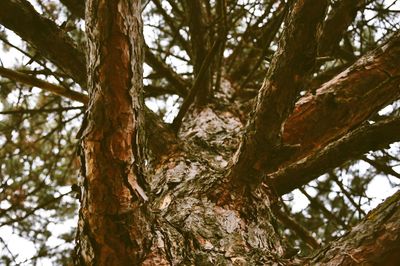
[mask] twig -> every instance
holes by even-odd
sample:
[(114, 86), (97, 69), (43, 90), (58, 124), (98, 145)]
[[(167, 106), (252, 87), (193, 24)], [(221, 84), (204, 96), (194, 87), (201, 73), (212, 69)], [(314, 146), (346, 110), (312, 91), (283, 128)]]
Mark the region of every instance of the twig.
[(312, 205), (321, 210), (321, 211), (327, 219), (332, 220), (338, 225), (341, 225), (344, 229), (348, 229), (348, 227), (342, 220), (338, 218), (332, 213), (315, 198), (310, 196), (304, 189), (300, 187), (299, 189), (301, 193), (305, 195)]
[(358, 212), (364, 216), (366, 215), (365, 211), (361, 209), (360, 205), (355, 202), (352, 195), (350, 195), (348, 191), (347, 191), (343, 185), (343, 183), (339, 180), (335, 174), (331, 172), (330, 175), (330, 176), (335, 182), (339, 187), (342, 192), (352, 204), (357, 210)]
[(280, 210), (278, 208), (274, 209), (274, 213), (281, 222), (286, 226), (295, 232), (311, 249), (316, 249), (320, 248), (320, 245), (316, 239), (300, 224), (288, 215), (284, 213)]

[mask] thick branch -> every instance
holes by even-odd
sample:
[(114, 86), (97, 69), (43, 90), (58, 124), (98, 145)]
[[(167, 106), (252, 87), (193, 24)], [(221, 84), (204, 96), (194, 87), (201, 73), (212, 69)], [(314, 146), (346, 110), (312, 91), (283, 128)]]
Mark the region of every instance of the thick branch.
[(398, 192), (389, 198), (366, 216), (365, 219), (356, 226), (345, 236), (336, 241), (331, 243), (313, 256), (302, 263), (302, 265), (395, 265), (400, 259), (400, 192)]
[(358, 11), (364, 6), (365, 0), (354, 0), (356, 1), (341, 0), (333, 7), (328, 16), (324, 24), (323, 31), (318, 48), (318, 52), (320, 56), (332, 55), (338, 47), (339, 43), (343, 36), (343, 35), (355, 18)]
[(211, 93), (211, 68), (206, 69), (201, 79), (198, 77), (204, 60), (209, 53), (210, 45), (210, 37), (209, 30), (207, 27), (207, 14), (204, 6), (203, 5), (203, 0), (194, 1), (190, 0), (186, 0), (188, 14), (187, 15), (189, 22), (189, 28), (192, 51), (192, 58), (195, 79), (197, 79), (202, 92), (196, 95), (196, 104), (202, 105), (206, 103), (208, 98)]
[(366, 125), (355, 130), (342, 137), (342, 138), (330, 144), (321, 150), (288, 166), (283, 168), (276, 172), (269, 175), (267, 182), (273, 185), (278, 194), (282, 195), (291, 191), (305, 184), (331, 169), (332, 169), (351, 159), (354, 159), (371, 150), (375, 150), (386, 146), (396, 141), (400, 141), (400, 118), (396, 117), (370, 125)]
[(290, 145), (300, 144), (301, 146), (296, 153), (291, 156), (291, 162), (297, 158), (302, 158), (312, 153), (314, 149), (318, 149), (325, 146), (333, 140), (337, 139), (358, 126), (368, 118), (386, 105), (397, 99), (400, 95), (399, 85), (396, 76), (400, 76), (400, 32), (397, 32), (390, 40), (381, 47), (359, 59), (356, 63), (319, 88), (315, 95), (309, 95), (300, 99), (296, 104), (293, 114), (285, 122), (283, 138), (284, 143)]
[(317, 46), (317, 31), (323, 20), (327, 5), (326, 1), (307, 0), (309, 1), (299, 1), (295, 3), (281, 40), (280, 45), (269, 70), (265, 81), (259, 92), (253, 116), (247, 126), (245, 134), (239, 149), (234, 158), (234, 164), (231, 174), (234, 177), (239, 179), (257, 181), (253, 178), (260, 178), (260, 172), (275, 163), (273, 160), (278, 154), (282, 152), (281, 141), (281, 131), (283, 123), (293, 108), (295, 99), (305, 80), (314, 66)]
[(70, 10), (73, 15), (79, 18), (84, 18), (85, 14), (85, 0), (60, 0), (62, 4), (63, 4)]
[(30, 43), (37, 48), (39, 52), (49, 59), (73, 79), (83, 87), (85, 87), (86, 81), (86, 74), (85, 57), (83, 53), (77, 49), (71, 38), (70, 38), (52, 21), (43, 17), (35, 11), (31, 4), (25, 0), (19, 0), (15, 1), (7, 0), (2, 0), (0, 3), (0, 23), (6, 27), (13, 31), (26, 41)]

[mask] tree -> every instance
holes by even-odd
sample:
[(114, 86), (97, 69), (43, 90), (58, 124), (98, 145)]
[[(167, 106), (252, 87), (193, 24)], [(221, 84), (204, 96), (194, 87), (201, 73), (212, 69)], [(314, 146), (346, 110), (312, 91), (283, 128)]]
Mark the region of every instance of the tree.
[[(4, 146), (16, 140), (18, 148), (2, 153), (9, 159), (29, 147), (34, 157), (26, 155), (22, 161), (9, 161), (17, 166), (4, 167), (3, 186), (15, 200), (4, 212), (23, 211), (17, 218), (9, 217), (6, 225), (21, 221), (48, 204), (40, 203), (33, 209), (27, 199), (36, 192), (27, 190), (24, 182), (10, 181), (16, 176), (24, 175), (24, 159), (36, 177), (32, 184), (42, 183), (40, 169), (58, 169), (57, 186), (68, 184), (78, 170), (72, 166), (75, 151), (71, 137), (74, 128), (65, 123), (72, 115), (63, 115), (63, 111), (84, 110), (81, 127), (78, 133), (79, 184), (73, 186), (80, 203), (74, 262), (78, 265), (301, 265), (309, 264), (352, 265), (391, 265), (400, 259), (400, 194), (396, 193), (368, 215), (354, 199), (365, 192), (365, 185), (355, 182), (348, 190), (338, 176), (338, 168), (362, 158), (382, 172), (398, 177), (398, 173), (391, 167), (397, 156), (383, 156), (381, 162), (363, 154), (381, 149), (399, 140), (400, 119), (395, 105), (389, 114), (379, 115), (379, 111), (399, 98), (400, 34), (391, 23), (395, 21), (391, 7), (380, 1), (249, 1), (152, 1), (144, 6), (138, 1), (124, 0), (108, 1), (86, 0), (86, 11), (81, 1), (62, 0), (68, 11), (59, 5), (37, 1), (38, 6), (46, 12), (39, 14), (27, 0), (1, 0), (0, 5), (0, 23), (27, 42), (25, 52), (34, 68), (14, 70), (2, 67), (0, 74), (14, 82), (2, 84), (8, 90), (3, 101), (12, 107), (10, 96), (15, 82), (44, 89), (34, 101), (22, 96), (20, 107), (37, 109), (7, 111), (13, 115), (10, 119)], [(338, 227), (325, 229), (325, 236), (316, 236), (329, 242), (332, 232), (348, 229), (349, 233), (323, 247), (301, 224), (310, 225), (326, 220), (316, 217), (308, 222), (301, 218), (296, 222), (293, 215), (285, 213), (281, 197), (298, 187), (328, 219), (337, 220)], [(161, 117), (145, 107), (144, 98), (161, 96), (175, 94), (182, 98), (179, 111), (171, 124), (164, 123)], [(341, 189), (341, 195), (337, 195), (331, 205), (340, 209), (339, 217), (318, 202), (319, 196), (332, 189), (333, 181)], [(60, 120), (57, 124), (58, 135), (41, 126), (35, 133), (35, 124), (43, 125), (53, 111)], [(317, 184), (318, 195), (313, 197), (303, 186), (325, 173), (329, 182)], [(143, 43), (142, 15), (153, 28), (158, 38)], [(292, 246), (297, 241), (292, 232), (303, 240), (301, 247), (309, 246), (308, 257), (297, 256)], [(41, 145), (27, 136), (49, 134), (48, 143)], [(53, 203), (70, 192), (49, 198), (51, 191), (47, 187), (40, 192)], [(69, 19), (59, 27), (54, 21), (65, 11)], [(151, 68), (143, 83), (143, 61)], [(84, 13), (86, 36), (78, 27)], [(26, 124), (23, 114), (34, 114), (33, 122)], [(179, 64), (192, 71), (185, 73), (173, 67)], [(377, 15), (371, 19), (364, 17), (366, 9)], [(44, 159), (50, 154), (58, 154), (54, 161)], [(2, 34), (2, 41), (10, 46), (7, 34)], [(380, 33), (375, 26), (380, 23), (385, 27)], [(288, 227), (293, 231), (284, 236), (283, 229)], [(376, 40), (383, 30), (386, 38)], [(48, 75), (46, 82), (37, 75)], [(346, 206), (347, 201), (354, 205), (351, 209)], [(42, 167), (40, 162), (53, 162)], [(354, 211), (361, 215), (354, 219)]]

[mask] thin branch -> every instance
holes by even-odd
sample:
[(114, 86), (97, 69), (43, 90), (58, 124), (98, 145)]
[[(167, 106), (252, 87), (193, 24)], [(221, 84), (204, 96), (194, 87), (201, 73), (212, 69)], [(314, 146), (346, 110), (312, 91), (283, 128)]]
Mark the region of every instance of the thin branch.
[(86, 107), (82, 106), (74, 106), (72, 107), (54, 108), (32, 109), (28, 109), (14, 110), (2, 111), (1, 110), (0, 115), (5, 115), (24, 114), (31, 114), (42, 113), (59, 112), (75, 110), (82, 110)]
[(339, 187), (341, 191), (351, 203), (357, 210), (358, 212), (364, 216), (366, 215), (365, 211), (361, 209), (361, 206), (355, 202), (353, 198), (354, 196), (349, 193), (346, 189), (343, 184), (334, 173), (330, 173), (330, 176), (335, 182)]
[(221, 38), (218, 38), (205, 58), (198, 74), (193, 84), (188, 96), (184, 100), (180, 109), (172, 124), (173, 129), (174, 129), (176, 133), (179, 129), (183, 119), (189, 108), (194, 101), (196, 96), (199, 92), (201, 88), (201, 81), (206, 77), (206, 72), (209, 68), (212, 61), (218, 51), (221, 42)]
[[(40, 58), (37, 57), (39, 56), (33, 55), (33, 56), (27, 52), (15, 45), (9, 42), (7, 39), (0, 36), (0, 40), (2, 41), (16, 50), (31, 59), (30, 60), (28, 63), (29, 65), (29, 63), (34, 61), (35, 62), (44, 68), (43, 71), (43, 75), (46, 71), (47, 73), (44, 75), (51, 75), (56, 78), (58, 82), (64, 86), (64, 84), (60, 78), (60, 76), (63, 76), (65, 78), (69, 76), (64, 73), (56, 73), (48, 68), (44, 62), (41, 62)], [(33, 70), (22, 70), (20, 71), (25, 73)]]
[(276, 207), (273, 211), (274, 213), (281, 222), (287, 227), (295, 232), (297, 236), (301, 238), (311, 249), (316, 249), (321, 247), (317, 240), (311, 235), (307, 229), (306, 229), (294, 219), (287, 214), (283, 213), (282, 211), (277, 208)]
[[(262, 46), (262, 51), (252, 68), (243, 81), (240, 86), (239, 91), (241, 91), (253, 77), (256, 71), (261, 65), (267, 55), (269, 51), (270, 46), (281, 25), (288, 10), (289, 6), (288, 4), (283, 8), (278, 10), (274, 17), (270, 21), (270, 22), (266, 24), (265, 28), (264, 28), (262, 36), (257, 43), (262, 43), (261, 48)], [(250, 56), (248, 60), (243, 60), (244, 64), (249, 64)], [(253, 48), (250, 52), (251, 55), (254, 49)], [(240, 65), (238, 68), (240, 69)]]
[(227, 59), (228, 64), (227, 69), (227, 73), (231, 72), (231, 69), (239, 55), (243, 52), (243, 47), (245, 43), (249, 42), (249, 41), (253, 36), (254, 38), (254, 33), (259, 26), (270, 13), (272, 8), (276, 1), (270, 1), (268, 5), (265, 7), (264, 12), (254, 23), (248, 26), (243, 34), (241, 34), (241, 38), (237, 44), (235, 46), (232, 53)]
[(190, 57), (191, 53), (191, 52), (189, 44), (183, 37), (179, 32), (180, 28), (175, 25), (176, 19), (168, 15), (166, 11), (162, 6), (160, 0), (152, 0), (156, 7), (158, 12), (160, 12), (160, 13), (171, 30), (176, 37), (179, 43)]
[(390, 175), (399, 179), (400, 179), (400, 173), (396, 172), (393, 168), (387, 165), (381, 163), (376, 160), (372, 160), (365, 156), (361, 159), (364, 161), (368, 163), (379, 171), (387, 175)]
[(150, 65), (153, 69), (154, 71), (158, 73), (174, 86), (176, 89), (176, 94), (180, 95), (181, 96), (186, 96), (187, 94), (187, 90), (190, 84), (179, 75), (169, 66), (160, 59), (159, 57), (152, 53), (149, 47), (145, 46), (145, 62)]
[[(240, 77), (246, 74), (246, 76), (240, 87), (242, 88), (249, 82), (268, 54), (271, 53), (270, 47), (272, 42), (276, 36), (279, 30), (290, 7), (290, 4), (281, 4), (275, 12), (272, 17), (263, 27), (259, 37), (257, 36), (256, 42), (250, 47), (250, 51), (246, 55), (245, 60), (241, 60), (240, 64), (232, 70), (232, 74), (231, 76), (235, 77), (236, 76)], [(258, 57), (256, 60), (253, 58)], [(248, 66), (254, 66), (251, 68)]]
[(23, 215), (10, 220), (4, 222), (0, 224), (0, 228), (4, 226), (13, 224), (14, 223), (23, 221), (25, 219), (36, 212), (37, 211), (44, 208), (46, 206), (60, 200), (65, 196), (69, 194), (74, 191), (71, 190), (58, 196), (51, 199), (40, 204), (34, 208), (30, 210)]
[(7, 244), (1, 236), (0, 239), (0, 243), (1, 241), (4, 247), (11, 256), (12, 261), (16, 264), (16, 258), (14, 254), (12, 253)]
[(321, 203), (315, 197), (311, 197), (305, 189), (301, 187), (299, 187), (300, 192), (310, 201), (311, 205), (320, 210), (323, 214), (329, 221), (333, 221), (338, 225), (342, 226), (342, 228), (347, 229), (348, 229), (348, 225), (345, 224), (342, 220), (337, 217), (331, 212)]
[(86, 105), (88, 101), (88, 96), (78, 92), (66, 89), (66, 88), (47, 82), (26, 74), (16, 71), (1, 67), (0, 68), (0, 75), (15, 81), (23, 83), (32, 86), (38, 87), (45, 90), (52, 92), (56, 94), (82, 103)]

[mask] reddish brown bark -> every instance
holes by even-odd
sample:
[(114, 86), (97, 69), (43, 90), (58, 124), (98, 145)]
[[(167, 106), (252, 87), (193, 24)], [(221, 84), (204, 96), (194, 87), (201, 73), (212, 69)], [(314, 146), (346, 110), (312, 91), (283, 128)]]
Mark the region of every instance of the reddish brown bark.
[(256, 183), (260, 180), (260, 173), (275, 164), (274, 160), (285, 149), (282, 145), (281, 138), (282, 125), (291, 111), (298, 93), (304, 84), (314, 66), (317, 49), (318, 30), (323, 20), (327, 6), (327, 1), (311, 1), (297, 1), (286, 23), (286, 27), (280, 42), (280, 46), (271, 64), (265, 81), (259, 92), (253, 114), (249, 121), (241, 144), (233, 160), (233, 166), (230, 174), (233, 179), (250, 181)]
[(80, 215), (78, 239), (80, 247), (78, 254), (80, 263), (87, 265), (135, 265), (144, 259), (146, 252), (150, 245), (146, 232), (149, 232), (150, 222), (143, 207), (148, 199), (143, 173), (145, 155), (142, 86), (143, 43), (140, 1), (119, 1), (107, 2), (94, 0), (87, 2), (87, 29), (89, 50), (88, 55), (88, 83), (90, 98), (87, 121), (82, 138), (82, 170), (84, 190)]
[[(88, 60), (90, 101), (82, 133), (82, 174), (84, 178), (78, 237), (78, 263), (92, 265), (172, 265), (265, 264), (298, 265), (323, 263), (346, 264), (387, 262), (396, 259), (399, 243), (399, 197), (395, 196), (373, 213), (346, 238), (331, 245), (309, 260), (303, 261), (287, 257), (285, 244), (274, 226), (274, 217), (270, 209), (276, 198), (269, 186), (264, 184), (252, 186), (245, 182), (240, 183), (240, 198), (234, 198), (238, 194), (230, 190), (232, 179), (227, 178), (226, 172), (228, 163), (237, 147), (242, 133), (242, 126), (228, 97), (232, 89), (224, 83), (226, 95), (216, 95), (218, 104), (210, 104), (201, 109), (189, 108), (177, 137), (168, 128), (157, 123), (144, 125), (144, 109), (142, 97), (142, 49), (140, 7), (139, 1), (104, 1), (90, 0), (88, 4), (87, 24), (89, 48)], [(320, 153), (321, 148), (330, 143), (336, 148), (359, 148), (369, 141), (362, 136), (369, 131), (352, 131), (347, 139), (356, 138), (358, 143), (339, 138), (360, 125), (371, 114), (398, 96), (398, 71), (400, 46), (397, 35), (383, 48), (365, 57), (343, 73), (321, 87), (315, 96), (307, 96), (300, 100), (286, 123), (282, 142), (282, 126), (292, 109), (299, 89), (314, 65), (316, 49), (316, 33), (324, 14), (326, 1), (296, 1), (280, 48), (271, 68), (268, 79), (262, 88), (249, 126), (238, 154), (234, 172), (242, 181), (276, 167), (287, 167), (288, 158), (294, 163), (312, 153), (316, 159), (306, 166), (318, 172), (332, 166), (325, 163), (341, 152), (331, 148)], [(218, 205), (214, 196), (223, 194), (232, 197)], [(152, 135), (147, 146), (144, 136), (145, 127)], [(32, 42), (46, 50), (47, 45), (32, 37)], [(293, 153), (292, 144), (302, 144), (294, 154), (284, 154), (285, 150)], [(376, 124), (375, 137), (380, 134), (381, 124)], [(284, 182), (291, 182), (294, 175), (286, 175)], [(399, 125), (397, 121), (390, 129), (397, 130)], [(151, 147), (152, 154), (144, 152), (147, 147)], [(154, 116), (148, 116), (150, 122), (155, 122)], [(392, 130), (390, 136), (389, 142), (395, 138)], [(183, 141), (177, 149), (177, 138)], [(144, 169), (145, 161), (150, 167)]]
[(389, 144), (400, 140), (400, 118), (395, 118), (382, 121), (371, 125), (367, 124), (347, 134), (338, 140), (333, 142), (304, 158), (286, 166), (273, 173), (267, 175), (267, 183), (273, 186), (278, 194), (282, 195), (287, 193), (306, 184), (312, 180), (334, 168), (350, 160), (359, 158), (363, 154), (369, 151), (387, 147)]
[(398, 265), (400, 258), (400, 192), (398, 192), (368, 214), (365, 219), (352, 229), (347, 235), (323, 248), (308, 260), (301, 263), (304, 265), (368, 265), (374, 265), (391, 266)]
[(384, 45), (373, 52), (366, 55), (349, 68), (326, 83), (317, 91), (316, 95), (311, 95), (304, 97), (297, 102), (294, 110), (285, 123), (283, 138), (284, 144), (301, 144), (300, 150), (292, 158), (304, 157), (315, 149), (323, 147), (331, 141), (347, 133), (350, 129), (355, 128), (380, 109), (400, 96), (398, 82), (400, 59), (400, 33), (398, 32)]

